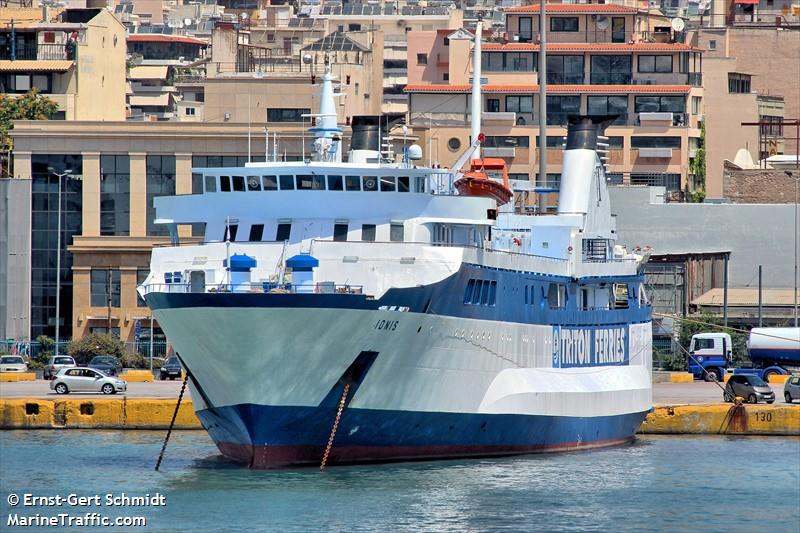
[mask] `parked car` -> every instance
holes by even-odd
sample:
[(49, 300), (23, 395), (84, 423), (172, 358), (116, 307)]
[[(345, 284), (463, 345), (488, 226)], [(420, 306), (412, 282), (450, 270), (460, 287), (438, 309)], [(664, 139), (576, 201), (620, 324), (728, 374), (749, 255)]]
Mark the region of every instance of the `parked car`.
[(785, 382), (784, 389), (784, 397), (786, 403), (792, 403), (792, 401), (796, 399), (800, 399), (800, 374), (794, 374)]
[(723, 397), (726, 402), (732, 402), (737, 397), (741, 397), (746, 399), (748, 403), (757, 403), (760, 401), (766, 401), (766, 403), (771, 404), (775, 401), (775, 394), (767, 383), (755, 374), (734, 374), (728, 379)]
[(122, 366), (119, 360), (113, 356), (95, 356), (89, 363), (87, 367), (99, 370), (107, 375), (112, 376), (117, 374), (122, 370)]
[(109, 376), (95, 369), (82, 367), (61, 369), (49, 386), (53, 390), (58, 394), (66, 394), (70, 392), (101, 392), (104, 394), (113, 394), (126, 391), (127, 387), (127, 382), (114, 376)]
[(0, 357), (0, 372), (28, 372), (28, 367), (24, 360), (21, 356), (11, 355), (8, 355)]
[(59, 371), (64, 368), (71, 368), (77, 366), (75, 361), (72, 357), (60, 355), (51, 357), (43, 372), (43, 378), (47, 380), (50, 379), (54, 379)]
[(159, 380), (166, 380), (168, 377), (171, 381), (177, 378), (181, 378), (182, 374), (182, 367), (177, 356), (173, 356), (168, 358), (160, 369)]

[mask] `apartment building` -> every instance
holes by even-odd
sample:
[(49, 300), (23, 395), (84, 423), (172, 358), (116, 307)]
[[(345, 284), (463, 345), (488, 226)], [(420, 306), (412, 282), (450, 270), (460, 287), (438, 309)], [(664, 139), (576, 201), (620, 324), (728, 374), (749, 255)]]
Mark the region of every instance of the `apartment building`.
[(143, 33), (138, 33), (127, 36), (128, 64), (128, 118), (132, 120), (157, 121), (185, 118), (192, 120), (196, 118), (196, 114), (187, 115), (186, 106), (177, 109), (183, 97), (175, 82), (177, 72), (194, 64), (205, 57), (208, 45), (206, 41), (183, 35), (174, 35)]
[(59, 109), (53, 118), (64, 120), (125, 120), (125, 28), (107, 9), (71, 9), (61, 10), (18, 8), (5, 7), (0, 12), (0, 93), (10, 95), (27, 93), (34, 88), (58, 104)]
[[(9, 308), (8, 312), (25, 324), (15, 324), (16, 332), (29, 332), (32, 340), (42, 333), (54, 337), (56, 320), (55, 303), (56, 283), (58, 179), (49, 169), (60, 173), (70, 169), (70, 176), (63, 179), (62, 204), (60, 338), (79, 337), (87, 333), (112, 331), (125, 341), (134, 341), (137, 320), (144, 338), (149, 337), (150, 313), (134, 289), (147, 274), (151, 247), (170, 242), (165, 228), (155, 224), (154, 197), (201, 192), (200, 175), (192, 175), (192, 167), (242, 166), (248, 161), (265, 161), (266, 142), (263, 119), (255, 123), (203, 123), (119, 121), (99, 122), (19, 121), (13, 131), (15, 184), (27, 184), (27, 193), (17, 192), (19, 203), (30, 202), (27, 242), (15, 242), (18, 255), (30, 258), (28, 269), (16, 285), (31, 287), (29, 302), (19, 297), (14, 301), (23, 309)], [(270, 123), (270, 154), (277, 153), (280, 159), (298, 160), (304, 143), (308, 148), (313, 139), (300, 122)], [(204, 227), (179, 227), (180, 239), (201, 238)], [(157, 324), (153, 324), (155, 339), (163, 338)]]
[(208, 122), (257, 122), (266, 119), (268, 123), (304, 122), (303, 116), (313, 110), (326, 60), (339, 83), (338, 114), (340, 123), (347, 123), (352, 116), (381, 114), (383, 79), (382, 75), (383, 51), (382, 33), (368, 30), (343, 32), (334, 31), (306, 44), (290, 54), (276, 53), (274, 49), (250, 43), (252, 32), (221, 21), (212, 34), (210, 59), (205, 66), (206, 77), (202, 82), (204, 89), (204, 119)]
[[(609, 128), (609, 177), (612, 183), (664, 185), (675, 199), (683, 190), (697, 188), (689, 165), (699, 142), (703, 95), (702, 82), (702, 50), (680, 42), (649, 42), (649, 26), (637, 9), (613, 4), (549, 4), (547, 14), (547, 115), (548, 133), (547, 176), (538, 177), (538, 125), (541, 116), (538, 104), (538, 32), (539, 4), (507, 9), (505, 30), (482, 43), (482, 129), (487, 137), (481, 155), (505, 158), (513, 179), (534, 181), (538, 187), (559, 188), (562, 146), (567, 118), (576, 114), (615, 115), (619, 116)], [(419, 32), (409, 34), (408, 56), (409, 66), (409, 120), (426, 148), (430, 162), (449, 167), (470, 143), (468, 123), (470, 107), (472, 34), (461, 28), (453, 31)]]

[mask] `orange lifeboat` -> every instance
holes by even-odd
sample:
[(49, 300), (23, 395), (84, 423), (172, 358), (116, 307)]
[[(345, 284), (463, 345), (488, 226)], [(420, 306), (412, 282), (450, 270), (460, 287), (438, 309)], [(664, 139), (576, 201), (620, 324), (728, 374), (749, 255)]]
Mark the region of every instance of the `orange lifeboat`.
[[(461, 195), (470, 196), (488, 197), (496, 200), (498, 206), (508, 203), (514, 195), (510, 189), (506, 165), (504, 159), (494, 158), (471, 160), (470, 170), (464, 173), (462, 177), (455, 181), (454, 185)], [(490, 173), (495, 177), (502, 177), (502, 185), (490, 177)]]

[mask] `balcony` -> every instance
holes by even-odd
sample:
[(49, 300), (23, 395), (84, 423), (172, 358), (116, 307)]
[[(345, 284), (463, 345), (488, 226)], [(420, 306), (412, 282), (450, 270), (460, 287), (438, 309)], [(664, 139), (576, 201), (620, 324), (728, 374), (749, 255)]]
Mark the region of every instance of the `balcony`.
[[(74, 51), (68, 51), (64, 44), (60, 44), (19, 43), (15, 48), (14, 60), (75, 60), (75, 55)], [(0, 49), (0, 60), (12, 60), (11, 47), (7, 46)]]
[(516, 156), (516, 147), (482, 147), (481, 149), (483, 157), (490, 157), (513, 158)]
[(492, 123), (501, 123), (512, 124), (512, 125), (516, 123), (516, 112), (483, 112), (481, 116), (483, 122)]
[(703, 84), (702, 73), (698, 72), (693, 73), (688, 73), (687, 78), (687, 83), (694, 87), (702, 87)]
[(555, 72), (547, 72), (547, 83), (557, 85), (579, 85), (584, 84), (584, 73), (576, 74), (570, 74)]
[(628, 85), (632, 84), (632, 73), (618, 73), (596, 72), (592, 72), (590, 76), (590, 83), (593, 85)]
[(638, 158), (671, 158), (673, 153), (673, 148), (638, 148)]
[(689, 127), (689, 115), (686, 113), (662, 112), (641, 112), (635, 115), (635, 125), (644, 127), (655, 126)]

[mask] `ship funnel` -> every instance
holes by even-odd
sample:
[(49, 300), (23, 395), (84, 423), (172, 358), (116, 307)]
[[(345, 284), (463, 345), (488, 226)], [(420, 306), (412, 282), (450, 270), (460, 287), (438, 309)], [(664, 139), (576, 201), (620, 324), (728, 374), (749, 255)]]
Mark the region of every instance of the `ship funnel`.
[(566, 150), (583, 149), (592, 150), (596, 150), (598, 137), (602, 135), (608, 125), (612, 123), (618, 116), (575, 116), (570, 117), (567, 136)]
[(351, 123), (351, 137), (348, 161), (352, 163), (376, 163), (380, 161), (380, 116), (354, 116)]
[(564, 154), (559, 200), (558, 214), (573, 215), (585, 215), (584, 231), (590, 228), (598, 235), (609, 234), (612, 226), (610, 207), (603, 164), (597, 152), (598, 146), (598, 137), (602, 136), (605, 130), (616, 118), (615, 116), (576, 116), (569, 119), (566, 147)]

